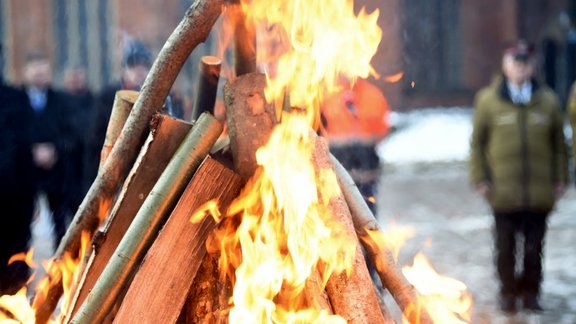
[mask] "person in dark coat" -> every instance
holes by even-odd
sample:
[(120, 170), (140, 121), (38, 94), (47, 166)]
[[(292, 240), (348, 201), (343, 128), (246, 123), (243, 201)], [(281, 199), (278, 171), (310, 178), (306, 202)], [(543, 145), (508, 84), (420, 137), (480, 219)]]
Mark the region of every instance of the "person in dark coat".
[(88, 188), (83, 184), (84, 174), (84, 157), (86, 153), (86, 149), (87, 137), (90, 133), (86, 131), (87, 124), (90, 126), (94, 103), (94, 96), (88, 87), (86, 71), (82, 66), (73, 66), (66, 69), (64, 73), (64, 90), (67, 102), (66, 106), (70, 109), (69, 113), (73, 128), (74, 140), (74, 144), (69, 152), (70, 168), (67, 168), (66, 181), (71, 194), (70, 199), (70, 208), (72, 213), (75, 213), (87, 192)]
[(28, 99), (22, 108), (27, 116), (28, 135), (32, 146), (32, 156), (34, 164), (34, 180), (37, 193), (44, 193), (48, 200), (55, 227), (55, 236), (57, 246), (66, 232), (68, 220), (70, 216), (70, 205), (71, 189), (67, 180), (66, 171), (71, 165), (69, 152), (74, 150), (75, 141), (68, 103), (65, 94), (51, 89), (52, 72), (50, 61), (44, 55), (30, 55), (27, 59), (24, 69), (24, 89)]
[[(505, 50), (502, 65), (503, 75), (496, 78), (491, 85), (481, 90), (476, 96), (472, 138), (471, 143), (470, 172), (471, 182), (476, 189), (489, 203), (493, 211), (495, 228), (496, 266), (500, 283), (500, 306), (502, 311), (515, 312), (519, 301), (525, 310), (542, 311), (539, 299), (543, 275), (542, 268), (542, 257), (548, 218), (557, 201), (564, 193), (568, 179), (568, 160), (563, 128), (564, 122), (559, 100), (554, 92), (534, 79), (535, 60), (532, 46), (522, 39)], [(522, 257), (517, 256), (517, 242), (523, 239)]]
[(29, 276), (29, 270), (24, 262), (16, 262), (8, 265), (8, 262), (13, 255), (25, 252), (29, 249), (29, 241), (31, 237), (31, 223), (34, 211), (34, 188), (31, 176), (32, 164), (31, 145), (28, 140), (24, 125), (28, 122), (22, 108), (26, 101), (25, 93), (4, 83), (0, 76), (0, 206), (3, 206), (0, 210), (0, 295), (16, 293), (26, 282)]
[(109, 120), (111, 116), (115, 95), (118, 90), (130, 90), (139, 91), (144, 82), (152, 64), (152, 55), (144, 44), (135, 41), (129, 44), (125, 52), (122, 64), (123, 68), (121, 73), (120, 80), (104, 88), (96, 97), (92, 114), (90, 129), (86, 138), (84, 165), (84, 191), (87, 192), (90, 186), (96, 177), (100, 161), (100, 153), (105, 140)]

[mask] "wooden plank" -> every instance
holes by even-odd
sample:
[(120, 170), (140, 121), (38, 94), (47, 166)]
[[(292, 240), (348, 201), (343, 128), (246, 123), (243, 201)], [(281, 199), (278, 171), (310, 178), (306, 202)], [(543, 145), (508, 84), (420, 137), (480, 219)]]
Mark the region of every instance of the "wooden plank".
[(71, 307), (71, 315), (75, 314), (96, 282), (145, 199), (162, 173), (184, 138), (191, 128), (191, 124), (165, 115), (156, 115), (152, 129), (125, 183), (102, 233), (98, 234), (93, 242), (95, 248), (81, 280), (76, 295), (75, 301)]
[(206, 252), (205, 241), (216, 225), (212, 217), (207, 217), (198, 223), (190, 223), (190, 218), (197, 209), (210, 200), (215, 199), (219, 201), (220, 209), (224, 212), (233, 199), (238, 195), (242, 185), (242, 179), (236, 174), (211, 158), (207, 158), (203, 163), (186, 189), (169, 219), (148, 252), (140, 268), (131, 284), (113, 323), (175, 323), (179, 317), (197, 272)]

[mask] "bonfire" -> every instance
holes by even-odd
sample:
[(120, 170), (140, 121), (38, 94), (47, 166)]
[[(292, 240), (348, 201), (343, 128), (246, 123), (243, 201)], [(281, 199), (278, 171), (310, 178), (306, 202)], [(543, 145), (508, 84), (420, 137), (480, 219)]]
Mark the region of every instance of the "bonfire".
[[(222, 0), (196, 0), (157, 57), (140, 93), (117, 92), (98, 174), (51, 262), (45, 265), (47, 272), (29, 303), (25, 289), (14, 296), (0, 296), (0, 315), (10, 320), (25, 323), (63, 322), (68, 323), (178, 323), (287, 323), (392, 323), (393, 315), (381, 296), (389, 293), (403, 312), (404, 320), (411, 323), (458, 322), (468, 318), (426, 298), (409, 282), (396, 264), (389, 234), (383, 232), (349, 175), (329, 152), (326, 140), (318, 136), (320, 105), (326, 97), (340, 90), (337, 80), (341, 75), (353, 80), (378, 75), (370, 63), (383, 36), (377, 22), (379, 11), (355, 13), (352, 0), (248, 0), (235, 3)], [(233, 68), (223, 89), (227, 129), (212, 115), (223, 55), (203, 57), (192, 124), (161, 114), (162, 105), (181, 67), (194, 48), (207, 37), (220, 15), (225, 22), (234, 51)], [(376, 267), (383, 289), (372, 283), (363, 250)], [(451, 281), (461, 302), (465, 288)], [(412, 283), (422, 276), (409, 271)], [(429, 275), (423, 285), (438, 280)]]

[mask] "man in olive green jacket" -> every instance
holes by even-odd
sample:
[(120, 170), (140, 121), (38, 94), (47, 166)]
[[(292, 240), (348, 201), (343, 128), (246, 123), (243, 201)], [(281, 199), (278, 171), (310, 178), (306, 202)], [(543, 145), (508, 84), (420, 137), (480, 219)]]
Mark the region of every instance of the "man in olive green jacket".
[[(491, 85), (479, 92), (476, 98), (471, 150), (470, 168), (471, 180), (477, 191), (485, 197), (492, 207), (495, 218), (496, 265), (500, 281), (500, 306), (503, 311), (511, 312), (516, 310), (516, 299), (520, 298), (525, 309), (542, 310), (538, 299), (542, 277), (542, 266), (541, 257), (546, 227), (546, 220), (556, 201), (564, 193), (567, 180), (567, 155), (563, 131), (563, 119), (558, 99), (552, 91), (532, 79), (535, 64), (532, 47), (520, 40), (505, 51), (502, 65), (503, 75), (496, 78)], [(524, 247), (523, 268), (519, 274), (515, 274), (516, 254), (516, 234), (524, 235)]]

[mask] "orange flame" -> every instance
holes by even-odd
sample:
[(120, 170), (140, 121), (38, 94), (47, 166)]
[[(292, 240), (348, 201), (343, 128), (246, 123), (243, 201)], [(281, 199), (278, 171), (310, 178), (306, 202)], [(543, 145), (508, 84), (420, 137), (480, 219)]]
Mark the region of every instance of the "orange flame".
[[(79, 274), (78, 266), (83, 257), (86, 253), (90, 238), (89, 233), (83, 232), (81, 238), (81, 246), (78, 257), (74, 258), (68, 252), (64, 255), (63, 260), (53, 267), (53, 260), (43, 262), (43, 268), (48, 272), (48, 276), (44, 278), (36, 285), (35, 292), (36, 296), (41, 300), (46, 299), (51, 280), (62, 278), (62, 282), (64, 291), (63, 298), (63, 303), (57, 316), (58, 320), (51, 320), (50, 323), (59, 322), (66, 313), (69, 304), (73, 294), (71, 288), (78, 279)], [(0, 320), (15, 321), (22, 323), (35, 323), (35, 311), (27, 297), (27, 288), (23, 287), (17, 294), (0, 296)], [(24, 261), (33, 269), (37, 266), (33, 259), (33, 248), (26, 253), (22, 253), (12, 256), (9, 262)], [(28, 283), (30, 284), (31, 278)]]
[[(315, 137), (312, 128), (318, 127), (320, 106), (325, 97), (339, 90), (339, 77), (352, 79), (378, 75), (370, 65), (383, 33), (376, 23), (379, 12), (368, 14), (363, 9), (355, 16), (352, 0), (243, 0), (240, 4), (246, 16), (246, 22), (257, 30), (257, 62), (267, 75), (266, 100), (276, 105), (276, 111), (280, 111), (288, 94), (291, 106), (299, 108), (299, 112), (276, 117), (282, 121), (273, 131), (267, 144), (259, 149), (256, 156), (259, 168), (242, 193), (231, 205), (208, 248), (221, 250), (219, 264), (223, 276), (228, 275), (234, 285), (229, 318), (231, 323), (274, 322), (345, 322), (340, 316), (330, 314), (305, 298), (305, 286), (314, 274), (320, 274), (320, 289), (324, 289), (327, 280), (334, 273), (350, 272), (357, 242), (345, 235), (341, 224), (335, 223), (326, 204), (340, 191), (333, 170), (316, 170), (311, 160)], [(195, 221), (215, 211), (213, 201), (195, 212), (191, 220)], [(220, 215), (212, 214), (217, 221)]]
[[(257, 151), (257, 160), (262, 167), (243, 192), (230, 206), (227, 217), (236, 218), (240, 221), (237, 227), (231, 222), (217, 233), (221, 252), (220, 264), (222, 270), (231, 273), (234, 286), (230, 322), (259, 322), (316, 321), (322, 322), (339, 320), (336, 316), (329, 315), (326, 311), (297, 306), (305, 305), (303, 290), (312, 272), (316, 271), (319, 261), (326, 265), (321, 280), (324, 284), (333, 273), (340, 273), (350, 268), (356, 242), (345, 239), (343, 227), (332, 222), (326, 204), (335, 192), (321, 189), (318, 184), (330, 184), (332, 188), (338, 188), (335, 174), (323, 170), (317, 173), (309, 158), (313, 148), (310, 130), (302, 116), (288, 114), (283, 121), (272, 133), (268, 144)], [(280, 159), (280, 150), (291, 159)], [(278, 301), (291, 301), (286, 303)]]
[(394, 83), (398, 82), (403, 78), (404, 74), (404, 72), (398, 72), (398, 73), (388, 76), (387, 75), (384, 79), (384, 81), (390, 83)]

